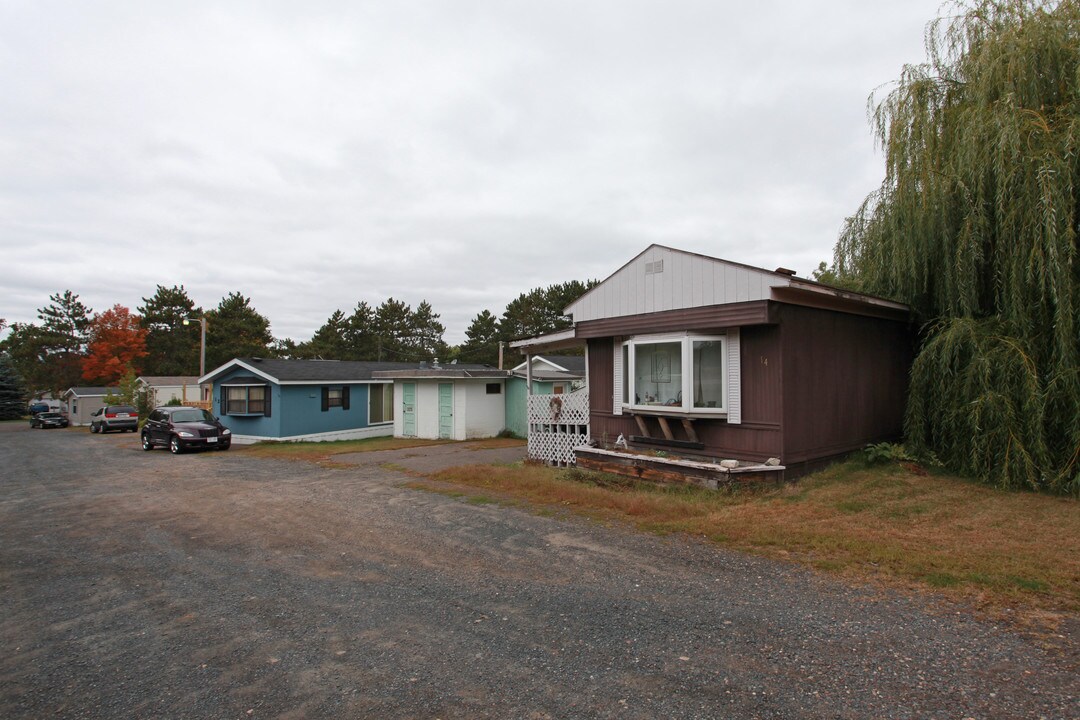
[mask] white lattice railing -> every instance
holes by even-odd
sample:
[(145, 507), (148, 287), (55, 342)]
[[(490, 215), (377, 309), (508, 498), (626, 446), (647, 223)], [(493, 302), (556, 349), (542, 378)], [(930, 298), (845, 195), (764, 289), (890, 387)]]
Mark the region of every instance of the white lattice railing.
[(589, 400), (587, 388), (569, 394), (553, 395), (532, 395), (527, 398), (528, 454), (531, 459), (544, 461), (551, 464), (570, 465), (575, 463), (574, 448), (589, 443)]

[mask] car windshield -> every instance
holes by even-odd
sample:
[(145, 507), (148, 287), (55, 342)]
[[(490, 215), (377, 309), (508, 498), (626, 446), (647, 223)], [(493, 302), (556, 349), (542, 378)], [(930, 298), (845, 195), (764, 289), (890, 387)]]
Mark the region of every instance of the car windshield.
[(176, 411), (172, 413), (171, 418), (173, 422), (178, 423), (205, 422), (213, 422), (215, 418), (212, 414), (205, 410), (197, 408), (190, 408)]

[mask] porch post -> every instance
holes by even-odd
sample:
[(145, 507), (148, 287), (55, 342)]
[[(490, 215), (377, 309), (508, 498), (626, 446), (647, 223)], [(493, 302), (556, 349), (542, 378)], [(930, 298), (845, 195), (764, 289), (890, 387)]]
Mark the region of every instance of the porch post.
[(527, 391), (527, 396), (532, 396), (533, 392), (532, 382), (531, 361), (531, 353), (526, 352), (526, 369)]

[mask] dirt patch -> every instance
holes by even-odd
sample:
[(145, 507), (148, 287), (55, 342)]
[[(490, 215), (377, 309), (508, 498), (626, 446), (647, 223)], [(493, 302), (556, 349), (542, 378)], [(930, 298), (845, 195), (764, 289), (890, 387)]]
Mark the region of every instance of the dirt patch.
[(508, 447), (489, 447), (490, 443), (483, 441), (475, 441), (393, 450), (339, 454), (333, 456), (333, 462), (345, 465), (374, 467), (389, 466), (416, 473), (431, 473), (457, 466), (481, 464), (509, 464), (523, 461), (526, 456), (526, 446), (519, 442), (510, 443)]

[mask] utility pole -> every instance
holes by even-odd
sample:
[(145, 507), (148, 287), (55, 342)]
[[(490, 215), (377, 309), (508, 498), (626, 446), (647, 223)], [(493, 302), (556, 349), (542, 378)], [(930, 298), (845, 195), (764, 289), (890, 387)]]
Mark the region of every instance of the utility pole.
[(199, 378), (203, 377), (205, 374), (206, 337), (207, 329), (207, 321), (204, 315), (198, 318), (193, 318), (185, 317), (182, 323), (186, 326), (196, 320), (200, 323), (201, 329), (200, 355)]

